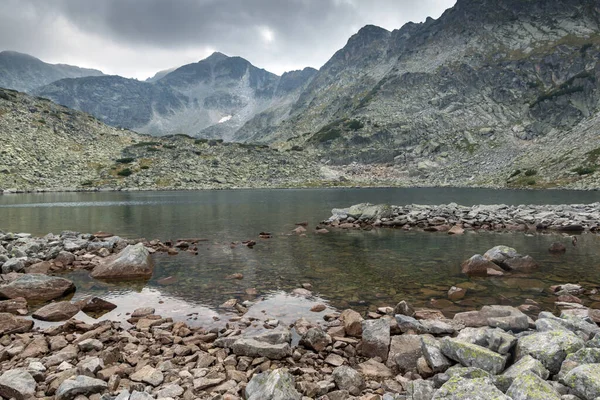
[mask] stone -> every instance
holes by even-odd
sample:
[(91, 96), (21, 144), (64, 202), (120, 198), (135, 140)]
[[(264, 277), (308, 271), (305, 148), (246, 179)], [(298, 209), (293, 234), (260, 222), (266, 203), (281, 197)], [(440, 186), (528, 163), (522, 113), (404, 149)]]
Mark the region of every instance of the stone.
[(9, 313), (19, 315), (22, 310), (27, 311), (28, 307), (27, 300), (22, 297), (18, 297), (18, 298), (0, 301), (0, 313)]
[(441, 352), (447, 357), (462, 364), (463, 366), (480, 368), (495, 375), (503, 371), (506, 363), (507, 358), (486, 348), (460, 340), (446, 337), (441, 340)]
[(398, 368), (400, 372), (416, 371), (418, 359), (423, 355), (421, 348), (421, 338), (417, 335), (409, 335), (396, 335), (391, 337), (390, 348), (386, 365), (391, 368), (396, 367)]
[(264, 357), (277, 360), (282, 359), (291, 355), (291, 348), (288, 343), (276, 344), (272, 344), (258, 341), (254, 339), (246, 338), (242, 338), (235, 341), (231, 346), (231, 350), (237, 355), (252, 357)]
[(500, 245), (502, 246), (496, 246), (486, 252), (483, 257), (487, 260), (496, 264), (505, 270), (529, 270), (537, 268), (539, 266), (532, 257), (520, 255), (515, 249), (510, 247)]
[(453, 377), (441, 386), (431, 399), (436, 400), (512, 400), (493, 385), (491, 379), (487, 378), (464, 379), (461, 377)]
[(390, 326), (387, 320), (381, 319), (375, 320), (366, 320), (362, 322), (362, 334), (361, 351), (364, 356), (370, 358), (379, 357), (384, 361), (386, 361), (389, 353), (390, 337)]
[(245, 388), (245, 398), (248, 400), (300, 400), (303, 396), (295, 389), (295, 382), (293, 376), (283, 369), (277, 369), (270, 372), (265, 372), (254, 375)]
[(61, 302), (51, 303), (39, 309), (33, 313), (32, 317), (39, 320), (46, 321), (64, 321), (69, 319), (75, 315), (79, 312), (79, 307), (76, 305), (66, 301)]
[(47, 301), (55, 299), (75, 290), (75, 285), (69, 280), (62, 278), (40, 274), (23, 274), (6, 285), (0, 287), (0, 296), (5, 298), (12, 299), (21, 297), (31, 301)]
[(87, 396), (105, 391), (108, 387), (107, 383), (101, 380), (82, 375), (75, 376), (77, 377), (70, 378), (62, 382), (56, 391), (56, 400), (70, 400), (75, 399), (78, 395), (83, 395)]
[(81, 351), (87, 352), (93, 350), (98, 351), (102, 350), (104, 346), (102, 342), (96, 339), (90, 338), (77, 343), (77, 345)]
[(511, 385), (506, 392), (506, 395), (515, 400), (561, 400), (560, 394), (548, 383), (533, 372), (525, 371), (520, 375), (515, 377)]
[(342, 312), (339, 318), (342, 321), (346, 334), (350, 336), (359, 337), (362, 335), (362, 323), (363, 319), (361, 315), (357, 312), (351, 309), (347, 309)]
[(301, 340), (301, 344), (308, 348), (319, 352), (323, 351), (326, 347), (332, 343), (332, 339), (327, 333), (323, 331), (321, 327), (313, 327), (308, 330), (303, 336)]
[(141, 308), (135, 309), (131, 315), (132, 318), (140, 318), (155, 314), (155, 309), (151, 307), (145, 307)]
[(394, 314), (398, 314), (403, 315), (410, 317), (414, 317), (415, 313), (415, 310), (407, 302), (403, 300), (398, 303), (395, 307), (393, 311)]
[(533, 373), (539, 376), (541, 379), (546, 380), (549, 376), (549, 372), (540, 361), (534, 358), (529, 355), (526, 355), (519, 360), (504, 371), (502, 375), (512, 380), (526, 373)]
[(551, 253), (565, 253), (566, 251), (566, 246), (563, 244), (559, 242), (555, 242), (551, 244), (548, 250)]
[(331, 353), (325, 358), (324, 362), (335, 367), (342, 366), (345, 362), (344, 358), (334, 353)]
[(568, 372), (577, 367), (584, 364), (600, 364), (600, 349), (596, 348), (582, 348), (576, 352), (568, 355), (563, 362), (558, 376), (560, 378), (564, 377)]
[(470, 276), (488, 276), (488, 270), (498, 270), (499, 268), (496, 264), (486, 259), (480, 254), (476, 254), (461, 264), (461, 272)]
[(559, 372), (562, 363), (568, 354), (574, 353), (584, 347), (584, 341), (570, 331), (554, 330), (555, 331), (539, 332), (519, 338), (517, 343), (515, 356), (517, 360), (526, 355), (529, 355), (538, 360), (549, 370), (551, 374), (555, 374)]
[(164, 375), (160, 370), (156, 369), (149, 365), (144, 366), (144, 367), (130, 375), (130, 380), (137, 382), (144, 382), (149, 384), (153, 386), (157, 386), (161, 384), (164, 380)]
[(33, 321), (17, 317), (9, 313), (0, 313), (0, 336), (8, 334), (29, 332), (33, 326)]
[(585, 399), (595, 399), (600, 397), (600, 364), (585, 364), (575, 368), (568, 373), (560, 382), (572, 389), (575, 393), (577, 395)]
[(110, 302), (97, 297), (87, 297), (78, 301), (77, 304), (83, 312), (88, 313), (98, 313), (107, 311), (111, 311), (117, 307), (116, 305)]
[(390, 369), (386, 365), (371, 358), (363, 363), (359, 364), (357, 368), (361, 375), (368, 379), (381, 380), (393, 377), (394, 375)]
[(348, 366), (343, 365), (334, 369), (332, 376), (335, 383), (339, 390), (347, 390), (351, 394), (356, 396), (360, 394), (365, 385), (362, 377), (359, 372)]
[(467, 292), (467, 289), (466, 289), (453, 286), (449, 289), (448, 294), (448, 298), (452, 301), (456, 301), (460, 300), (464, 298)]
[(457, 225), (453, 225), (448, 231), (447, 234), (452, 235), (460, 235), (464, 234), (464, 230), (461, 226)]
[(442, 354), (440, 347), (442, 347), (437, 340), (430, 336), (424, 335), (420, 337), (421, 341), (421, 351), (425, 360), (431, 369), (434, 373), (438, 373), (446, 371), (452, 364), (448, 358)]
[(72, 265), (76, 258), (75, 255), (70, 252), (66, 251), (60, 251), (56, 258), (54, 259), (54, 263), (58, 264), (59, 263), (63, 265), (64, 266)]
[(2, 272), (3, 274), (7, 274), (11, 272), (23, 272), (25, 268), (25, 262), (27, 258), (23, 257), (24, 258), (11, 258), (2, 264)]
[(20, 368), (15, 369), (11, 369), (3, 373), (0, 377), (0, 396), (7, 399), (23, 400), (33, 398), (36, 391), (37, 384), (35, 380), (27, 370)]
[(101, 264), (97, 265), (92, 271), (90, 275), (94, 278), (101, 279), (141, 279), (150, 278), (153, 273), (153, 262), (149, 252), (141, 242), (135, 245), (129, 245), (119, 253), (113, 256), (108, 257), (102, 260)]
[[(152, 400), (154, 399), (151, 395), (147, 393), (142, 391), (138, 391), (134, 390), (128, 398), (130, 400)], [(128, 399), (123, 399), (126, 400)]]
[(176, 384), (170, 384), (163, 387), (158, 391), (156, 395), (158, 399), (163, 398), (177, 398), (183, 394), (184, 390), (180, 385)]

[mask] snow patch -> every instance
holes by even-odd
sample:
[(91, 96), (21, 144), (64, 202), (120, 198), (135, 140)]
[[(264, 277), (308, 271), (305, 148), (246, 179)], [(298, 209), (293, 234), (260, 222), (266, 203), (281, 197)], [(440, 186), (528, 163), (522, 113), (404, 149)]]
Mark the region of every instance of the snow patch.
[(232, 117), (231, 115), (227, 115), (229, 116), (222, 117), (218, 122), (219, 124), (222, 123), (229, 121)]

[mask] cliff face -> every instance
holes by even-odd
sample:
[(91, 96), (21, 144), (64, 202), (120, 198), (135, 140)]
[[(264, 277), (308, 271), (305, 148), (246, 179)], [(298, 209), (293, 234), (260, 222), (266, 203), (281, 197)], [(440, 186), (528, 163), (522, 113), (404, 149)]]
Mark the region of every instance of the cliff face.
[(103, 73), (97, 70), (81, 68), (74, 66), (62, 64), (49, 64), (29, 55), (11, 51), (2, 51), (0, 54), (0, 87), (27, 92), (39, 87), (64, 78), (72, 78), (90, 76), (99, 76)]

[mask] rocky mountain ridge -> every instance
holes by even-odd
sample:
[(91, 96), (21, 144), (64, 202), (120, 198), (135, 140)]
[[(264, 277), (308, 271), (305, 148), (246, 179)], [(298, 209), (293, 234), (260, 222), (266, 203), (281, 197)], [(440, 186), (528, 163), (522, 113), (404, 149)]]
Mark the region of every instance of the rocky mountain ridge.
[(150, 80), (145, 82), (117, 77), (84, 78), (60, 80), (35, 90), (35, 94), (45, 97), (69, 107), (91, 113), (108, 124), (155, 135), (184, 133), (200, 137), (231, 140), (234, 132), (246, 122), (265, 109), (283, 104), (293, 104), (306, 82), (317, 72), (312, 69), (287, 73), (280, 77), (257, 67), (240, 57), (230, 57), (220, 53), (214, 53), (209, 57), (196, 63), (185, 65), (166, 73), (162, 72)]
[(89, 76), (102, 76), (103, 72), (93, 69), (89, 69), (63, 64), (49, 64), (29, 55), (12, 51), (2, 51), (0, 54), (0, 87), (28, 92), (36, 88), (64, 78), (75, 78)]

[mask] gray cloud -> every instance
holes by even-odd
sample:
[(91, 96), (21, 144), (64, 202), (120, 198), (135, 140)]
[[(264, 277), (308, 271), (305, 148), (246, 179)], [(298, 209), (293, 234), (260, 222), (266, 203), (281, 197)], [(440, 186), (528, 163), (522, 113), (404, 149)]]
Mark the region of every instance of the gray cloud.
[(437, 18), (446, 9), (454, 4), (456, 0), (172, 0), (0, 0), (0, 50), (9, 49), (28, 53), (49, 62), (60, 62), (101, 69), (108, 73), (144, 78), (160, 70), (200, 60), (215, 51), (242, 56), (258, 66), (277, 73), (309, 66), (320, 68), (358, 29), (367, 24), (374, 24), (390, 30), (399, 28), (408, 21), (419, 22), (430, 16)]

